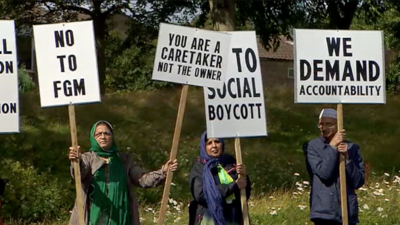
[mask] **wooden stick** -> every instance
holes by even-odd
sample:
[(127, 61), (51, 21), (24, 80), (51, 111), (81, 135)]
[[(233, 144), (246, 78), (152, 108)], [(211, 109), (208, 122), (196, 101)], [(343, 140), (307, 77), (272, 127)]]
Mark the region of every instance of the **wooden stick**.
[[(247, 198), (246, 189), (242, 189), (241, 192), (241, 205), (243, 217), (244, 225), (248, 225), (250, 224), (249, 219), (248, 209)], [(240, 138), (236, 137), (238, 138), (235, 138), (235, 152), (237, 164), (242, 164), (242, 158), (241, 149)], [(239, 179), (241, 176), (242, 175), (239, 175)]]
[[(181, 93), (181, 96), (178, 111), (174, 134), (170, 156), (170, 160), (172, 161), (176, 159), (179, 143), (180, 136), (182, 127), (185, 110), (187, 99), (189, 85), (183, 85)], [(165, 220), (166, 213), (170, 190), (171, 182), (172, 184), (173, 173), (168, 169), (166, 180), (164, 188), (159, 217), (158, 221), (158, 225), (163, 225)]]
[[(78, 214), (78, 217), (79, 225), (85, 225), (84, 211), (83, 204), (83, 198), (81, 181), (80, 166), (79, 160), (77, 160), (73, 162), (74, 168), (74, 174), (76, 190), (76, 202)], [(75, 109), (74, 105), (70, 104), (68, 107), (70, 124), (72, 146), (75, 152), (79, 153), (78, 147), (77, 134), (75, 115)]]
[[(344, 225), (348, 225), (348, 219), (347, 198), (347, 193), (346, 176), (346, 172), (345, 168), (346, 158), (345, 154), (341, 153), (340, 156), (339, 172), (340, 178), (340, 184), (341, 202), (342, 220), (342, 224)], [(337, 108), (337, 121), (338, 131), (342, 130), (343, 128), (343, 105), (338, 103)]]

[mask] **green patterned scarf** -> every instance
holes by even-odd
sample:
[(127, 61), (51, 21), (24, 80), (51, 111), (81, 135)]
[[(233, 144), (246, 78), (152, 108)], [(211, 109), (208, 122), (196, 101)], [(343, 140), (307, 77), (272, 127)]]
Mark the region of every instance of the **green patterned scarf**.
[[(105, 121), (99, 121), (93, 125), (90, 134), (91, 152), (95, 152), (98, 156), (109, 159), (108, 170), (108, 177), (107, 172), (104, 166), (96, 171), (91, 182), (92, 190), (89, 196), (91, 203), (89, 218), (89, 225), (131, 225), (131, 219), (127, 175), (124, 167), (118, 153), (118, 148), (114, 140), (114, 134), (113, 137), (111, 149), (103, 150), (94, 137), (95, 129), (99, 123), (106, 123), (113, 133), (111, 125)], [(106, 184), (108, 179), (108, 191)]]

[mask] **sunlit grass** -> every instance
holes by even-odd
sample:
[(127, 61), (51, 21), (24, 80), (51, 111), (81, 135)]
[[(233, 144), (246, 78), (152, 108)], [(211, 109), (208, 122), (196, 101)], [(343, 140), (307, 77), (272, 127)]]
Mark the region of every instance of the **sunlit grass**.
[[(282, 225), (290, 224), (295, 225), (312, 224), (309, 219), (309, 202), (310, 182), (296, 178), (297, 181), (293, 185), (293, 190), (280, 190), (268, 193), (261, 193), (257, 196), (253, 196), (249, 202), (249, 211), (252, 224), (257, 225), (273, 224)], [(371, 225), (400, 224), (400, 219), (397, 214), (400, 209), (399, 203), (400, 193), (400, 177), (397, 175), (391, 176), (385, 172), (385, 176), (376, 177), (357, 192), (359, 197), (359, 215), (361, 224)], [(187, 203), (173, 199), (169, 199), (168, 204), (167, 216), (165, 224), (169, 224), (184, 225), (188, 223)], [(140, 209), (140, 219), (143, 225), (152, 225), (157, 224), (159, 208), (155, 205), (142, 205)], [(51, 221), (39, 223), (26, 223), (16, 220), (7, 220), (5, 224), (16, 225), (67, 225), (69, 221)]]
[[(296, 182), (309, 179), (305, 171), (304, 156), (301, 147), (304, 142), (318, 136), (316, 124), (320, 110), (324, 107), (335, 107), (335, 105), (294, 104), (292, 88), (274, 88), (265, 91), (269, 137), (241, 139), (243, 159), (247, 167), (254, 188), (251, 203), (255, 207), (250, 207), (253, 224), (311, 224), (308, 220), (308, 203), (307, 186), (303, 192), (293, 195), (297, 187)], [(101, 119), (109, 120), (115, 127), (116, 139), (121, 151), (132, 153), (141, 166), (148, 170), (158, 169), (168, 158), (170, 152), (180, 94), (180, 89), (171, 89), (146, 92), (108, 95), (102, 99), (102, 103), (76, 106), (76, 115), (78, 134), (78, 142), (84, 152), (89, 148), (89, 131), (93, 123)], [(375, 183), (386, 185), (383, 181), (373, 177), (373, 173), (380, 175), (386, 172), (396, 175), (400, 161), (398, 138), (400, 134), (400, 98), (396, 96), (388, 96), (386, 105), (344, 105), (344, 126), (348, 133), (348, 138), (361, 145), (369, 183), (365, 187), (368, 191), (359, 191), (362, 202), (361, 207), (366, 203), (370, 209), (359, 212), (364, 224), (396, 224), (395, 212), (400, 210), (397, 205), (397, 188), (385, 186), (384, 193), (388, 201), (377, 201), (383, 197), (374, 195), (370, 186), (375, 187)], [(7, 159), (11, 162), (19, 162), (24, 166), (34, 168), (37, 174), (43, 174), (54, 182), (60, 183), (59, 193), (69, 193), (59, 210), (60, 225), (65, 223), (75, 195), (73, 183), (69, 175), (68, 149), (71, 142), (67, 107), (41, 109), (38, 94), (21, 94), (21, 116), (22, 130), (21, 134), (0, 136), (1, 159)], [(180, 166), (172, 181), (177, 185), (171, 187), (171, 198), (182, 204), (179, 212), (171, 206), (171, 214), (166, 225), (179, 218), (174, 224), (187, 224), (186, 207), (190, 200), (190, 196), (187, 178), (191, 165), (199, 153), (199, 137), (205, 129), (205, 115), (202, 88), (190, 87), (178, 154)], [(142, 207), (140, 209), (144, 225), (153, 223), (162, 193), (162, 186), (154, 189), (136, 189)], [(234, 154), (233, 140), (227, 140), (226, 153)], [(16, 215), (8, 209), (10, 205), (4, 204), (4, 213), (10, 222), (10, 215)], [(24, 182), (24, 177), (10, 177), (10, 182), (14, 184)], [(20, 204), (17, 199), (11, 199), (9, 204)], [(7, 174), (0, 166), (0, 174)], [(385, 176), (387, 182), (393, 182), (389, 178)], [(302, 211), (299, 205), (306, 206)], [(7, 195), (15, 197), (14, 192)], [(378, 206), (385, 210), (378, 211)], [(57, 219), (49, 218), (52, 222)]]

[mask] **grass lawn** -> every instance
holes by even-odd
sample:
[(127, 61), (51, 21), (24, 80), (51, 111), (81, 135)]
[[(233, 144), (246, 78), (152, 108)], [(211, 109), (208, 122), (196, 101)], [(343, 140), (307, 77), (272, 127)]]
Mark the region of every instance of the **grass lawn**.
[[(22, 133), (13, 135), (4, 135), (0, 136), (1, 160), (0, 174), (11, 181), (7, 187), (3, 213), (6, 218), (6, 224), (29, 224), (33, 221), (48, 218), (51, 222), (43, 224), (66, 224), (75, 194), (73, 182), (69, 175), (68, 149), (71, 143), (67, 107), (41, 109), (38, 94), (30, 93), (21, 96), (21, 117)], [(333, 105), (293, 104), (293, 88), (276, 87), (265, 91), (268, 126), (268, 137), (241, 139), (243, 158), (253, 184), (253, 196), (250, 203), (250, 211), (253, 224), (311, 224), (308, 219), (308, 193), (307, 176), (304, 163), (304, 157), (301, 147), (304, 142), (318, 136), (317, 121), (320, 110), (324, 107), (336, 107)], [(400, 96), (388, 96), (386, 105), (344, 105), (344, 125), (349, 139), (361, 145), (368, 182), (359, 192), (361, 224), (400, 224), (400, 219), (396, 212), (400, 212), (399, 198), (398, 169), (400, 162), (399, 146), (398, 142), (400, 135)], [(150, 170), (157, 169), (168, 159), (171, 146), (180, 94), (180, 89), (173, 89), (125, 94), (115, 94), (104, 97), (102, 103), (76, 106), (76, 114), (79, 144), (82, 150), (89, 149), (89, 132), (93, 123), (101, 119), (109, 120), (115, 127), (116, 138), (121, 151), (131, 152), (144, 168)], [(186, 207), (190, 199), (187, 177), (192, 162), (198, 155), (199, 137), (205, 129), (205, 115), (202, 88), (190, 87), (178, 154), (180, 167), (174, 177), (174, 184), (171, 189), (170, 216), (166, 224), (187, 224)], [(162, 195), (162, 187), (137, 191), (141, 206), (143, 225), (152, 224)], [(234, 154), (234, 140), (227, 140), (226, 152)]]

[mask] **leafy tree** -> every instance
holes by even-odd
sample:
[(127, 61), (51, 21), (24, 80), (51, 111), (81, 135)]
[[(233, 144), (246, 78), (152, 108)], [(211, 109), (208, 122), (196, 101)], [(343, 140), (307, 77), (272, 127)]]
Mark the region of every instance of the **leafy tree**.
[(107, 44), (106, 54), (108, 59), (107, 66), (107, 74), (105, 83), (107, 87), (117, 92), (126, 91), (146, 90), (170, 86), (172, 85), (172, 83), (156, 81), (151, 79), (153, 68), (155, 51), (156, 49), (156, 42), (155, 38), (149, 38), (147, 42), (144, 41), (144, 37), (136, 37), (136, 39), (124, 41), (112, 32), (107, 38), (106, 42)]
[[(201, 8), (202, 15), (198, 19), (197, 24), (204, 24), (208, 19), (207, 14), (211, 12), (211, 18), (214, 22), (213, 26), (226, 26), (232, 24), (236, 26), (241, 26), (250, 23), (262, 40), (267, 49), (279, 46), (279, 37), (283, 35), (291, 39), (291, 32), (294, 27), (330, 29), (349, 29), (354, 18), (363, 15), (366, 22), (374, 22), (378, 20), (381, 13), (387, 9), (387, 4), (383, 4), (384, 1), (374, 0), (342, 1), (321, 1), (297, 1), (293, 0), (287, 1), (260, 1), (256, 0), (240, 1), (214, 0), (215, 1), (204, 2)], [(214, 5), (212, 11), (210, 5)]]
[(385, 33), (385, 40), (386, 46), (396, 52), (397, 56), (395, 60), (389, 65), (389, 69), (386, 74), (386, 80), (387, 90), (392, 93), (398, 93), (400, 85), (400, 56), (399, 58), (400, 44), (400, 2), (396, 1), (391, 1), (387, 3), (389, 9), (384, 15), (378, 24)]
[(160, 22), (172, 20), (175, 13), (184, 11), (185, 15), (190, 14), (194, 6), (194, 2), (190, 1), (156, 0), (152, 1), (142, 0), (79, 0), (75, 1), (53, 0), (40, 0), (36, 1), (8, 1), (7, 4), (12, 7), (23, 13), (14, 13), (12, 17), (18, 19), (21, 23), (28, 24), (35, 24), (66, 21), (93, 20), (94, 30), (96, 41), (98, 68), (101, 93), (104, 94), (106, 89), (104, 84), (106, 77), (106, 40), (109, 29), (107, 25), (107, 21), (112, 15), (125, 13), (131, 17), (134, 21), (151, 26), (156, 26)]

